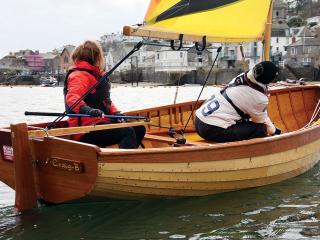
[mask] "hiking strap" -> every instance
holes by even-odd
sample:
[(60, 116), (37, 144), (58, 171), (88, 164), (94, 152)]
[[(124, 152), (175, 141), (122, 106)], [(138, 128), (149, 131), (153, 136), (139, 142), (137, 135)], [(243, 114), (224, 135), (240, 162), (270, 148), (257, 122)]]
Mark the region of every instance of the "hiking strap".
[(236, 111), (241, 118), (241, 121), (248, 121), (250, 119), (250, 115), (246, 114), (233, 103), (233, 102), (229, 97), (226, 92), (226, 88), (221, 91), (221, 95), (229, 102)]

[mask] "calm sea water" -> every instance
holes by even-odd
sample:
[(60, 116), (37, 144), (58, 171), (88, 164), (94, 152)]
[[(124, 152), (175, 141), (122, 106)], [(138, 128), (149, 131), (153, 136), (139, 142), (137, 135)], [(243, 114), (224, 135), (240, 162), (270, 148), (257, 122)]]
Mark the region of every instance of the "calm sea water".
[[(318, 165), (305, 174), (284, 182), (268, 186), (205, 197), (183, 198), (172, 200), (124, 201), (109, 201), (85, 203), (76, 203), (51, 206), (40, 206), (37, 210), (32, 210), (21, 216), (15, 215), (14, 208), (14, 192), (0, 182), (0, 239), (94, 239), (188, 239), (192, 240), (227, 239), (320, 239), (320, 166)], [(63, 105), (62, 88), (18, 87), (13, 88), (1, 87), (0, 92), (1, 105), (0, 110), (0, 126), (5, 126), (11, 123), (24, 122), (38, 122), (52, 120), (52, 118), (34, 117), (27, 117), (23, 115), (24, 111), (63, 111)], [(112, 97), (117, 106), (124, 111), (173, 103), (176, 87), (135, 87), (115, 86), (112, 90)], [(200, 86), (187, 86), (179, 88), (178, 101), (195, 100), (200, 92)], [(203, 98), (209, 97), (212, 87), (207, 87), (203, 94)]]

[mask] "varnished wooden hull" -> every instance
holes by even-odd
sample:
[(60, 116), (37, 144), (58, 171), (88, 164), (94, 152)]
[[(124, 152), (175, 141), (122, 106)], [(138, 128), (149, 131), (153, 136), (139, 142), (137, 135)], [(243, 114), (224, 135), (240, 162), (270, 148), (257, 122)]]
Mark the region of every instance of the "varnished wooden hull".
[[(32, 159), (36, 163), (33, 172), (37, 197), (49, 202), (59, 203), (77, 199), (87, 196), (94, 196), (125, 199), (194, 196), (200, 196), (276, 183), (299, 175), (313, 167), (320, 159), (320, 125), (317, 124), (304, 128), (312, 116), (320, 95), (320, 88), (316, 86), (307, 86), (274, 90), (270, 99), (269, 113), (274, 123), (284, 131), (283, 135), (237, 142), (219, 144), (206, 142), (194, 133), (193, 118), (187, 128), (187, 143), (183, 145), (176, 144), (175, 139), (169, 137), (164, 129), (155, 125), (178, 128), (185, 125), (195, 102), (184, 103), (131, 112), (127, 114), (150, 117), (153, 124), (148, 127), (148, 133), (143, 142), (146, 148), (142, 149), (126, 150), (115, 148), (107, 148), (101, 149), (95, 146), (57, 137), (46, 137), (42, 139), (29, 139)], [(16, 190), (17, 183), (14, 174), (14, 162), (4, 158), (3, 153), (0, 162), (0, 180)], [(0, 145), (10, 145), (11, 139), (11, 133), (9, 129), (1, 129), (0, 134)]]
[[(136, 198), (194, 196), (199, 196), (265, 185), (285, 180), (301, 174), (313, 167), (320, 159), (320, 138), (313, 135), (315, 130), (320, 135), (320, 128), (298, 135), (294, 134), (285, 139), (266, 141), (262, 139), (245, 141), (241, 145), (237, 143), (231, 144), (217, 144), (213, 146), (193, 146), (172, 150), (152, 151), (148, 154), (144, 153), (136, 153), (128, 159), (125, 154), (116, 155), (105, 152), (100, 153), (98, 164), (98, 176), (93, 190), (90, 194), (100, 196), (119, 198)], [(287, 145), (293, 140), (295, 144)]]
[[(147, 198), (193, 196), (199, 196), (265, 185), (285, 180), (301, 174), (313, 167), (320, 159), (320, 126), (297, 131), (307, 124), (314, 110), (316, 101), (320, 96), (319, 88), (310, 87), (304, 88), (293, 88), (274, 91), (270, 99), (269, 112), (273, 121), (283, 130), (290, 133), (280, 136), (223, 144), (196, 145), (182, 148), (178, 147), (131, 151), (122, 154), (113, 152), (107, 148), (98, 155), (98, 176), (91, 195), (118, 198)], [(145, 114), (141, 111), (137, 114), (151, 117), (158, 125), (184, 126), (192, 108), (185, 105), (176, 105), (171, 108), (149, 110)], [(151, 127), (148, 131), (161, 132), (161, 129), (155, 129)]]

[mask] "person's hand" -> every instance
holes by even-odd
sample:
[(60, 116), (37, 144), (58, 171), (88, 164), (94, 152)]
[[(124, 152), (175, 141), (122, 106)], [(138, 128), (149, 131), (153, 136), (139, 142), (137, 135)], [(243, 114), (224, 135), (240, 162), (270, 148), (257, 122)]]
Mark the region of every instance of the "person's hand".
[[(115, 122), (122, 123), (126, 122), (126, 119), (120, 117), (116, 119), (115, 118)], [(124, 116), (126, 115), (120, 112), (115, 112), (114, 115), (117, 116)]]
[(80, 114), (84, 114), (89, 115), (93, 117), (102, 117), (104, 114), (104, 112), (98, 109), (95, 109), (88, 106), (81, 106), (79, 110), (79, 111)]

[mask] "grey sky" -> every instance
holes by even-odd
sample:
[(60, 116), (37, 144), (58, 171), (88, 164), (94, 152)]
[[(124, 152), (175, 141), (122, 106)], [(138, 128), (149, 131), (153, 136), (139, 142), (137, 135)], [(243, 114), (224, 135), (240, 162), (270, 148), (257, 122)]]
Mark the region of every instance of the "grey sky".
[(121, 32), (124, 25), (130, 25), (142, 22), (150, 0), (49, 0), (1, 0), (0, 9), (0, 59), (9, 53), (23, 49), (39, 50), (42, 52), (50, 51), (55, 48), (68, 44), (76, 45), (87, 39), (97, 39), (104, 34), (115, 32)]

